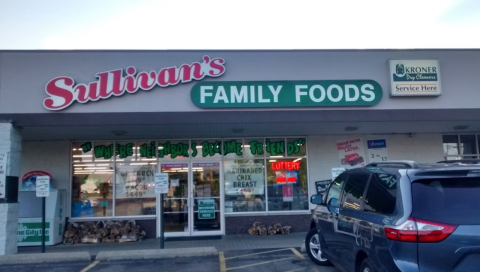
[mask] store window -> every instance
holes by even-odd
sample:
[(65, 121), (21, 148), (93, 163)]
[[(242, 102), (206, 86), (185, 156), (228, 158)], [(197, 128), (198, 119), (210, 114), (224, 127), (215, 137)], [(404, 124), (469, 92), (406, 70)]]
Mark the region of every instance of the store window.
[[(194, 146), (190, 146), (189, 141), (172, 141), (168, 140), (166, 141), (159, 141), (158, 146), (158, 158), (163, 159), (174, 159), (176, 160), (189, 158), (191, 153), (190, 149), (194, 147)], [(195, 143), (195, 149), (193, 150), (197, 151), (199, 149), (196, 149), (196, 145)]]
[(307, 166), (307, 162), (306, 158), (292, 158), (290, 159), (268, 159), (268, 163), (266, 167), (267, 171), (267, 177), (268, 207), (268, 211), (283, 211), (308, 210), (309, 205), (308, 200)]
[(480, 143), (480, 134), (462, 134), (460, 135), (443, 135), (443, 145), (445, 161), (446, 160), (471, 159), (475, 159), (479, 157), (478, 147)]
[(155, 166), (147, 162), (133, 162), (131, 163), (117, 163), (116, 166), (115, 189), (115, 215), (118, 216), (146, 215), (151, 214), (151, 208), (155, 207), (156, 195), (154, 189), (154, 182)]
[[(200, 139), (196, 139), (198, 140), (193, 140), (191, 141), (192, 151), (192, 157), (195, 158), (208, 158), (212, 159), (214, 158), (221, 159), (222, 157), (222, 141), (219, 139), (204, 139), (206, 140)], [(192, 148), (195, 146), (195, 149)]]
[(80, 164), (74, 162), (73, 167), (72, 194), (72, 217), (98, 217), (113, 216), (112, 206), (113, 208), (113, 164), (109, 163), (100, 163)]
[(92, 162), (93, 160), (93, 142), (74, 142), (72, 145), (72, 162), (76, 163), (87, 162)]
[(264, 139), (262, 138), (246, 138), (248, 139), (244, 139), (244, 158), (264, 158), (265, 156), (265, 148)]
[(116, 157), (115, 159), (117, 162), (122, 161), (128, 162), (129, 161), (135, 161), (135, 153), (137, 150), (137, 148), (134, 141), (130, 141), (120, 142), (116, 141), (118, 142), (115, 142), (115, 151)]
[(229, 160), (224, 162), (224, 173), (225, 209), (225, 213), (248, 212), (262, 212), (266, 211), (265, 199), (265, 173), (264, 160)]
[(224, 158), (232, 159), (236, 159), (241, 158), (244, 156), (244, 149), (243, 140), (241, 139), (226, 139), (224, 140), (223, 141), (223, 152)]
[(285, 143), (285, 139), (283, 138), (266, 138), (265, 145), (266, 153), (267, 157), (274, 158), (280, 158), (285, 157), (286, 150)]

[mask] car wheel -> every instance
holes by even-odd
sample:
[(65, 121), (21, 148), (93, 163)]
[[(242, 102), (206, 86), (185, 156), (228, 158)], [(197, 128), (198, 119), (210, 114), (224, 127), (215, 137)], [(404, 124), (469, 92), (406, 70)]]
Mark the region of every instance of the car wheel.
[(322, 257), (319, 240), (319, 236), (316, 228), (312, 228), (308, 233), (306, 237), (305, 243), (305, 247), (308, 255), (311, 260), (318, 265), (331, 265), (330, 261), (325, 258)]
[(365, 259), (364, 259), (362, 263), (360, 268), (360, 272), (370, 272), (374, 271), (372, 269), (372, 265), (370, 263), (369, 259), (367, 258)]

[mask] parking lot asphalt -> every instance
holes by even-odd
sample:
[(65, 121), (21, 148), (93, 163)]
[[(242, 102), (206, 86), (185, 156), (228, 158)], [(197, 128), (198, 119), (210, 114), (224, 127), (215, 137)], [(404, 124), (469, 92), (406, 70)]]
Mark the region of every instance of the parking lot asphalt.
[(22, 271), (57, 272), (63, 271), (68, 272), (72, 271), (89, 272), (130, 272), (157, 271), (161, 269), (161, 271), (190, 272), (225, 272), (229, 271), (240, 272), (244, 271), (289, 272), (297, 271), (314, 272), (339, 272), (333, 267), (326, 267), (318, 266), (311, 261), (306, 254), (300, 253), (300, 248), (280, 248), (274, 249), (271, 248), (267, 249), (239, 250), (219, 251), (218, 256), (206, 256), (182, 257), (155, 259), (145, 259), (114, 261), (102, 261), (59, 263), (27, 264), (15, 265), (6, 265), (0, 266), (0, 272)]

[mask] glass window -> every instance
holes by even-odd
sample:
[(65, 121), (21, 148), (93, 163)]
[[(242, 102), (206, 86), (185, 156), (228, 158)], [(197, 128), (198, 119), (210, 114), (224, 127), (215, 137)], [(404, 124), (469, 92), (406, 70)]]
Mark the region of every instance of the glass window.
[(458, 135), (443, 135), (443, 143), (444, 155), (447, 156), (457, 156), (459, 155), (458, 142)]
[(95, 141), (94, 145), (95, 144), (93, 152), (94, 152), (94, 160), (97, 162), (106, 162), (113, 161), (116, 154), (115, 155), (116, 150), (113, 142), (109, 141)]
[(244, 158), (261, 158), (265, 157), (265, 146), (263, 137), (258, 139), (244, 139)]
[(267, 190), (268, 194), (268, 210), (271, 211), (299, 210), (308, 210), (309, 203), (308, 198), (307, 167), (307, 163), (306, 158), (299, 158), (297, 159), (285, 159), (269, 160), (267, 166), (267, 182), (268, 186)]
[(285, 139), (283, 138), (267, 138), (266, 141), (266, 146), (265, 146), (267, 157), (274, 158), (280, 158), (285, 157), (286, 152)]
[(138, 141), (136, 144), (136, 149), (135, 147), (136, 155), (136, 159), (137, 161), (146, 162), (155, 162), (157, 159), (157, 145), (156, 141), (150, 140), (152, 141)]
[(326, 197), (326, 204), (332, 207), (339, 207), (340, 201), (340, 194), (342, 190), (347, 178), (347, 174), (341, 174), (333, 181), (328, 191), (328, 193)]
[[(158, 146), (158, 157), (161, 159), (185, 159), (190, 157), (190, 153), (191, 147), (188, 140), (176, 141), (166, 140), (168, 141), (159, 141)], [(195, 149), (200, 151), (202, 150), (200, 149)], [(193, 144), (196, 141), (192, 141)]]
[(134, 161), (135, 159), (135, 154), (136, 150), (135, 141), (116, 141), (115, 143), (115, 147), (116, 161)]
[(223, 150), (224, 158), (234, 159), (241, 158), (243, 157), (244, 153), (244, 149), (243, 140), (241, 139), (227, 139), (223, 141)]
[(72, 145), (72, 162), (76, 163), (85, 162), (92, 162), (93, 160), (93, 142), (74, 142)]
[(369, 174), (350, 174), (347, 182), (345, 188), (343, 195), (343, 207), (351, 209), (360, 210), (362, 204), (363, 196), (368, 180), (370, 176)]
[(229, 160), (224, 162), (223, 172), (224, 170), (225, 210), (226, 213), (239, 212), (266, 211), (265, 198), (265, 173), (264, 160)]
[(146, 215), (151, 214), (152, 207), (155, 207), (156, 203), (156, 197), (154, 189), (154, 182), (155, 166), (147, 162), (134, 162), (130, 163), (117, 163), (116, 166), (115, 189), (115, 216), (142, 215)]
[(195, 148), (192, 152), (192, 157), (195, 158), (216, 158), (221, 159), (222, 153), (222, 142), (221, 140), (209, 139), (204, 140), (200, 139), (201, 140), (192, 140), (191, 143), (191, 147), (195, 146)]
[(72, 196), (72, 217), (97, 217), (112, 216), (113, 198), (112, 200), (113, 192), (113, 164), (106, 163), (84, 164), (73, 163), (73, 169)]
[(286, 148), (288, 157), (305, 156), (306, 156), (306, 139), (304, 138), (288, 138), (287, 141), (287, 146)]
[[(477, 154), (477, 149), (475, 135), (460, 135), (460, 148), (461, 154), (465, 154), (469, 155), (473, 154)], [(470, 159), (475, 158), (477, 158), (477, 156), (464, 156), (464, 158)]]
[(393, 214), (395, 208), (396, 202), (397, 178), (395, 175), (378, 173), (374, 173), (371, 178), (368, 190), (367, 191), (364, 210), (368, 211), (373, 212), (381, 214), (389, 215)]
[(480, 190), (480, 178), (460, 178), (428, 179), (415, 181), (412, 185), (413, 208), (412, 215), (413, 217), (440, 223), (459, 225), (480, 225), (480, 213), (478, 209)]

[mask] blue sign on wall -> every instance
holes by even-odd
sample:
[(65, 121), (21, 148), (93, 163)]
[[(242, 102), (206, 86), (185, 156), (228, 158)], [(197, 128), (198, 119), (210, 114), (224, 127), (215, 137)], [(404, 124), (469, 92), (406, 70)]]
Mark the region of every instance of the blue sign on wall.
[(378, 140), (369, 140), (367, 141), (368, 149), (382, 148), (386, 148), (386, 141), (385, 139), (382, 139)]

